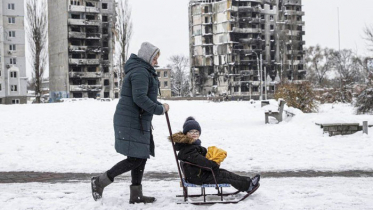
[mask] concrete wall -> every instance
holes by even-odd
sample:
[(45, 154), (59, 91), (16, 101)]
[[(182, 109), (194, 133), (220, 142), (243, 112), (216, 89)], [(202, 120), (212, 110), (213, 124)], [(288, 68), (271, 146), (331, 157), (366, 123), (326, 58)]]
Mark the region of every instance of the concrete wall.
[(68, 1), (64, 0), (54, 0), (52, 1), (48, 1), (48, 23), (49, 31), (48, 29), (49, 43), (49, 68), (50, 90), (50, 96), (52, 101), (62, 97), (68, 98), (69, 96), (68, 92), (69, 88), (68, 75), (68, 25), (67, 27), (68, 19)]

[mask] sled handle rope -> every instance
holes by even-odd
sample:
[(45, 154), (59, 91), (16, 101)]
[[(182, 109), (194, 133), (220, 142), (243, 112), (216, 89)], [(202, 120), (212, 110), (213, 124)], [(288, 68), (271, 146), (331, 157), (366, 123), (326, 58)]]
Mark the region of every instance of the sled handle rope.
[(174, 154), (178, 169), (179, 176), (181, 181), (184, 193), (188, 192), (185, 190), (187, 190), (185, 186), (184, 185), (182, 178), (182, 174), (181, 174), (179, 162), (177, 158), (176, 150), (174, 144), (174, 142), (172, 136), (172, 132), (170, 123), (168, 115), (168, 112), (165, 112), (165, 114), (166, 118), (169, 131), (171, 142), (173, 148)]

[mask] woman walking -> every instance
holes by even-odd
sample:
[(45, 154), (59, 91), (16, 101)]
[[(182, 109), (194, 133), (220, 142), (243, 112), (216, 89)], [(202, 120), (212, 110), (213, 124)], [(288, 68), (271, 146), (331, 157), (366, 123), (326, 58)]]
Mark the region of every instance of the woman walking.
[(147, 159), (152, 155), (154, 157), (154, 144), (152, 132), (152, 121), (153, 115), (161, 115), (169, 110), (169, 105), (158, 102), (157, 97), (159, 89), (159, 81), (154, 67), (158, 64), (157, 60), (160, 55), (160, 51), (157, 47), (147, 42), (143, 42), (139, 51), (138, 55), (132, 54), (125, 64), (125, 75), (122, 87), (121, 94), (114, 116), (115, 148), (117, 152), (128, 157), (115, 165), (111, 169), (102, 174), (91, 179), (92, 193), (94, 200), (99, 200), (102, 196), (104, 188), (113, 182), (115, 177), (126, 172), (131, 171), (130, 199), (129, 203), (151, 203), (155, 201), (154, 197), (143, 196), (141, 183)]

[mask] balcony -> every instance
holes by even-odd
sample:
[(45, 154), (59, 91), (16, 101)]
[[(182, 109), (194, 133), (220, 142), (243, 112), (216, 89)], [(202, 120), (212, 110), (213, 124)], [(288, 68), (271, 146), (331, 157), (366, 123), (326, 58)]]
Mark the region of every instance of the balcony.
[(83, 52), (87, 51), (87, 46), (82, 46), (70, 45), (69, 47), (69, 51), (76, 52)]
[(101, 24), (102, 23), (98, 20), (94, 20), (78, 19), (73, 19), (69, 18), (68, 20), (68, 24), (70, 25), (85, 26), (87, 25), (92, 26), (100, 26)]
[(69, 60), (69, 64), (76, 65), (99, 65), (100, 63), (100, 59), (74, 59), (70, 58)]
[(261, 9), (257, 7), (245, 6), (239, 6), (238, 9), (239, 12), (254, 12), (258, 13), (261, 12)]
[(260, 44), (261, 42), (265, 42), (265, 40), (254, 38), (256, 39), (252, 38), (241, 38), (240, 37), (239, 42), (249, 44)]
[(86, 33), (86, 38), (89, 39), (101, 39), (101, 34), (99, 33)]
[(94, 13), (100, 13), (100, 9), (95, 7), (78, 6), (76, 6), (78, 5), (69, 5), (69, 10), (67, 11), (72, 12), (79, 12)]
[(69, 38), (75, 38), (82, 39), (86, 38), (86, 33), (82, 32), (69, 32)]
[(241, 28), (233, 27), (232, 31), (230, 32), (239, 33), (262, 33), (262, 30), (258, 28)]
[(78, 92), (85, 91), (101, 91), (102, 87), (102, 85), (70, 85), (70, 91), (80, 91)]
[(290, 10), (286, 10), (284, 14), (284, 15), (289, 16), (295, 15), (300, 16), (304, 16), (305, 14), (305, 12), (301, 11)]
[(249, 76), (254, 75), (254, 71), (252, 70), (241, 70), (240, 72), (241, 76)]
[(69, 72), (69, 77), (72, 78), (101, 78), (102, 74), (101, 72)]
[(289, 6), (294, 5), (301, 6), (301, 1), (297, 0), (285, 0), (283, 4), (285, 5), (283, 6)]

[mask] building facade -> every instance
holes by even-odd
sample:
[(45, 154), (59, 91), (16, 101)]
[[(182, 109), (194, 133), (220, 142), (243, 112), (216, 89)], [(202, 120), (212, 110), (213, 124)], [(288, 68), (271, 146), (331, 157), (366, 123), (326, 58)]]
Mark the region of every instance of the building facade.
[(27, 103), (27, 79), (26, 75), (25, 44), (24, 14), (24, 0), (2, 0), (0, 4), (0, 78), (0, 104), (23, 104)]
[(48, 32), (49, 40), (49, 78), (50, 98), (51, 102), (57, 101), (61, 98), (115, 98), (115, 85), (113, 69), (113, 53), (114, 43), (112, 31), (115, 17), (115, 0), (54, 0), (53, 3), (48, 3), (48, 8), (49, 28)]
[(158, 77), (158, 78), (160, 82), (160, 93), (159, 97), (164, 98), (170, 98), (171, 96), (171, 69), (163, 68), (158, 68), (156, 69)]
[(194, 94), (206, 95), (211, 92), (217, 94), (235, 96), (246, 96), (255, 99), (264, 98), (265, 94), (272, 95), (275, 85), (280, 80), (301, 80), (306, 76), (303, 67), (303, 44), (304, 26), (301, 0), (190, 0), (189, 5), (190, 57), (191, 65), (191, 77)]

